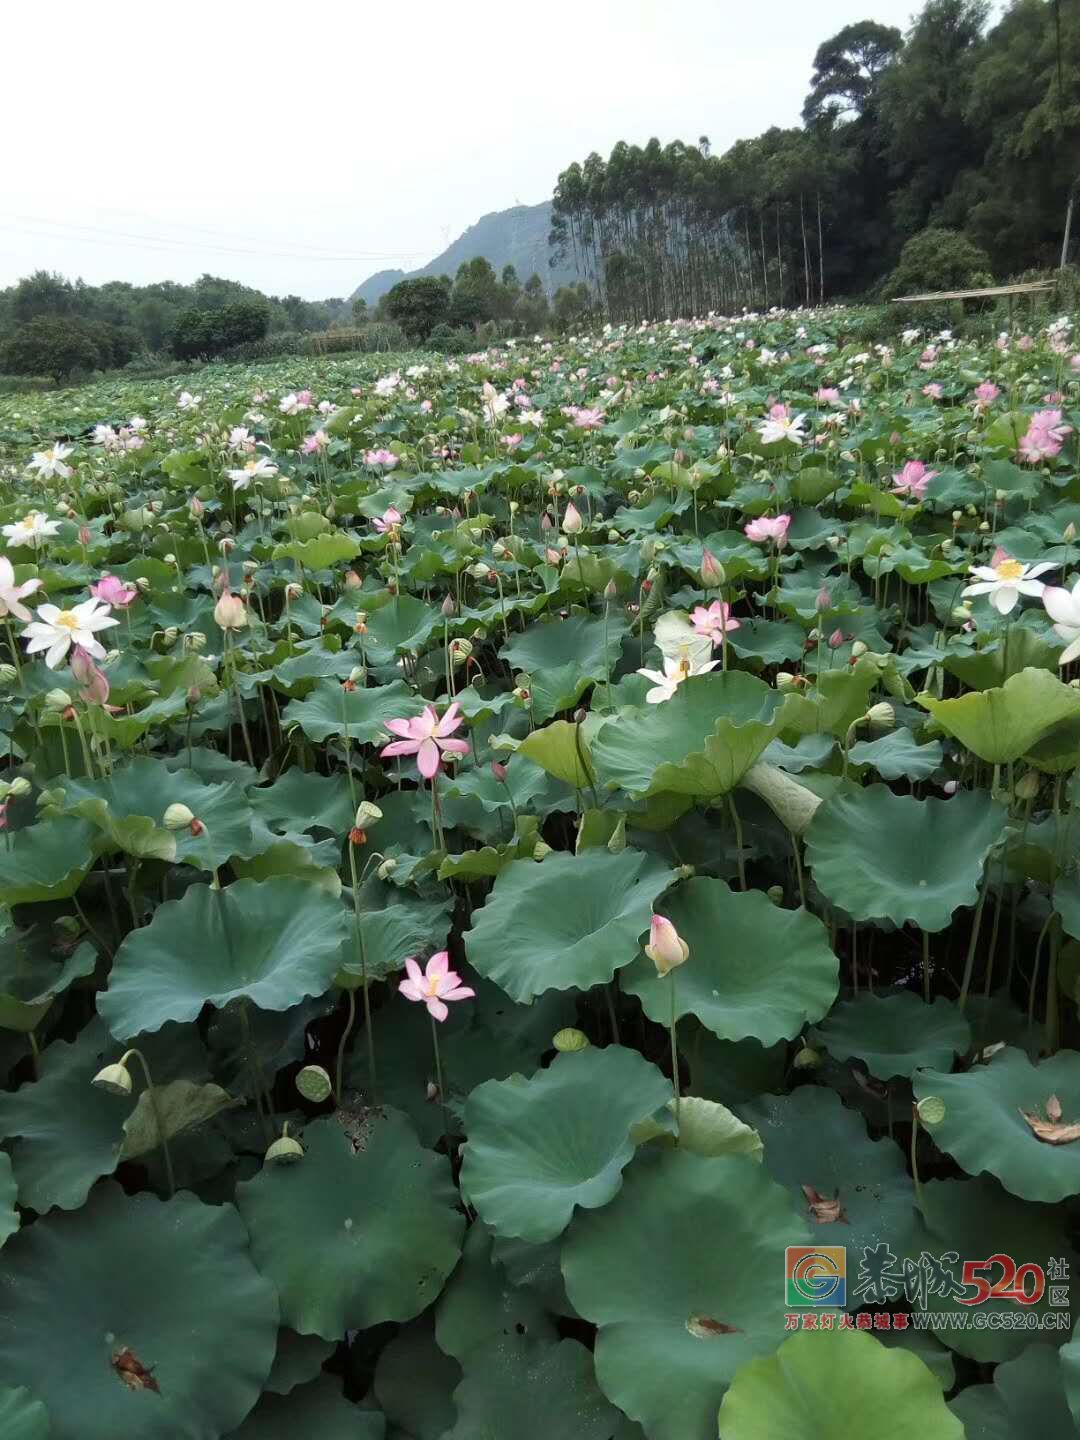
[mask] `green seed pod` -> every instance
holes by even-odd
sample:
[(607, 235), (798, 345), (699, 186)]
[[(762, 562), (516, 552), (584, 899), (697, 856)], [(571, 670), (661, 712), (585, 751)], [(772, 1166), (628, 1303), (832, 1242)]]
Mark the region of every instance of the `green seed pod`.
[(572, 1053), (586, 1049), (590, 1044), (588, 1037), (579, 1029), (568, 1027), (558, 1031), (553, 1038), (552, 1043), (555, 1049), (562, 1053)]
[(926, 1096), (917, 1103), (916, 1112), (921, 1123), (929, 1127), (936, 1126), (944, 1120), (946, 1113), (946, 1105), (944, 1100), (937, 1096)]
[(310, 1065), (302, 1068), (295, 1078), (296, 1089), (302, 1097), (312, 1103), (322, 1103), (331, 1096), (333, 1088), (329, 1074), (323, 1067)]

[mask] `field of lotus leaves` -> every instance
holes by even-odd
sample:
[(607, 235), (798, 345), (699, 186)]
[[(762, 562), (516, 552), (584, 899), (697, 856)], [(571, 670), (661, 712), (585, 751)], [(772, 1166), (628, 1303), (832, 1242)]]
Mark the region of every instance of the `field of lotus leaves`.
[(687, 322), (505, 346), (453, 361), (429, 355), (285, 361), (0, 399), (0, 1435), (5, 1440), (553, 1440), (735, 1440), (1075, 1436), (1080, 1425), (1080, 1343), (1072, 1338), (1080, 1166), (1080, 708), (1080, 345), (1067, 319), (981, 343), (912, 328), (886, 345), (861, 343), (860, 312), (838, 309)]

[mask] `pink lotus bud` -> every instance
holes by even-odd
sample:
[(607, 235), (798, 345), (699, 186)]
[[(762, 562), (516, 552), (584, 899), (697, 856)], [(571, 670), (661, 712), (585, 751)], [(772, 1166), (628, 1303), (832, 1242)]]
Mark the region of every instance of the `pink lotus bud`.
[(554, 566), (558, 566), (561, 562), (561, 557), (558, 551), (550, 547), (546, 550), (545, 559), (547, 564)]
[(91, 538), (91, 533), (87, 526), (81, 526), (78, 533), (78, 538), (80, 545), (85, 546), (89, 545)]
[(828, 644), (831, 649), (836, 649), (844, 643), (844, 637), (841, 629), (837, 628), (828, 638)]
[(566, 507), (562, 523), (562, 530), (569, 535), (578, 535), (583, 528), (583, 519), (571, 501)]
[(832, 601), (830, 592), (826, 586), (822, 586), (816, 598), (816, 608), (818, 612), (826, 611), (831, 607)]
[(707, 588), (720, 588), (726, 579), (724, 570), (716, 558), (708, 548), (704, 548), (701, 566), (701, 576), (703, 585)]
[(344, 585), (346, 589), (356, 589), (362, 587), (362, 581), (360, 575), (354, 570), (350, 569), (345, 572), (344, 579)]
[(506, 783), (508, 771), (505, 765), (498, 761), (493, 761), (491, 767), (495, 779), (501, 783)]
[(649, 943), (645, 947), (645, 952), (653, 962), (660, 977), (664, 977), (672, 970), (685, 963), (689, 956), (689, 948), (679, 935), (673, 924), (665, 917), (653, 913), (651, 918)]
[(609, 602), (617, 598), (617, 588), (613, 578), (606, 583), (603, 594), (605, 600)]
[(247, 609), (242, 598), (225, 589), (215, 606), (214, 618), (219, 627), (224, 630), (236, 630), (246, 627), (248, 623)]
[(441, 612), (444, 617), (448, 619), (454, 615), (456, 611), (456, 606), (453, 597), (448, 593), (444, 598), (441, 608)]
[(193, 495), (189, 502), (189, 510), (192, 517), (198, 519), (204, 515), (205, 511), (205, 507), (203, 503), (197, 495)]
[(82, 647), (76, 646), (72, 653), (70, 664), (72, 675), (82, 688), (79, 692), (82, 699), (88, 703), (95, 703), (103, 705), (107, 702), (110, 691), (109, 682), (103, 671), (96, 666), (91, 656)]

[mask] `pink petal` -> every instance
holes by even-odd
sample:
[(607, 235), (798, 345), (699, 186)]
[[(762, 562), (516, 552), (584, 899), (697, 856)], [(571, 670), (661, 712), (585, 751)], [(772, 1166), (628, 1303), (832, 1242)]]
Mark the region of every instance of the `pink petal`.
[(418, 985), (423, 982), (424, 976), (422, 969), (414, 957), (405, 958), (404, 965), (410, 981)]
[(440, 999), (432, 998), (427, 1000), (427, 1008), (430, 1015), (437, 1021), (441, 1022), (446, 1020), (449, 1012), (447, 1007)]
[(441, 750), (465, 754), (469, 751), (469, 744), (465, 739), (445, 738), (440, 738), (437, 743)]
[(399, 983), (398, 989), (400, 993), (411, 1001), (417, 1002), (426, 999), (420, 987), (411, 980), (404, 980)]
[(451, 990), (442, 992), (442, 998), (445, 1000), (456, 1001), (475, 997), (475, 991), (470, 987), (464, 986), (460, 986)]
[(459, 715), (460, 707), (459, 703), (455, 701), (448, 708), (436, 727), (436, 735), (440, 737), (451, 735), (462, 723)]
[(448, 952), (444, 951), (434, 953), (428, 961), (426, 967), (426, 977), (445, 976), (449, 970), (449, 963)]
[[(422, 776), (427, 779), (431, 779), (438, 773), (441, 762), (441, 756), (439, 747), (433, 739), (427, 738), (418, 745), (409, 741), (412, 749), (416, 751), (418, 768)], [(383, 753), (395, 749), (394, 745), (389, 747)]]
[(380, 756), (389, 757), (400, 755), (409, 755), (416, 754), (422, 743), (429, 743), (415, 740), (400, 740), (389, 744), (380, 751)]
[(405, 738), (412, 738), (412, 733), (411, 728), (412, 722), (410, 719), (402, 718), (394, 718), (386, 721), (385, 724), (386, 729), (392, 733)]

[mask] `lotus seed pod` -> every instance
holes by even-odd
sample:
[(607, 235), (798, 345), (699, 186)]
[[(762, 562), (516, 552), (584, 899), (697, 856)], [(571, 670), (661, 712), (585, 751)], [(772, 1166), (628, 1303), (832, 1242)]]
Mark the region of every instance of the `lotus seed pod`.
[(887, 702), (880, 702), (870, 707), (867, 713), (867, 718), (872, 730), (883, 733), (895, 729), (896, 719), (895, 708)]
[(383, 818), (383, 811), (375, 804), (365, 800), (358, 805), (355, 816), (354, 824), (355, 828), (366, 831), (371, 828)]
[(264, 1163), (280, 1165), (294, 1164), (304, 1158), (305, 1153), (301, 1143), (284, 1132), (279, 1138), (272, 1142), (265, 1152)]
[(776, 686), (777, 690), (784, 690), (789, 689), (796, 685), (797, 681), (795, 675), (789, 672), (779, 671), (776, 676)]
[(144, 594), (148, 592), (151, 587), (148, 577), (136, 577), (135, 584), (139, 591)]
[(571, 1027), (559, 1030), (554, 1036), (552, 1042), (554, 1048), (561, 1053), (572, 1053), (584, 1050), (589, 1047), (590, 1041), (583, 1031)]
[(293, 581), (288, 583), (285, 587), (285, 596), (290, 602), (295, 601), (301, 598), (304, 592), (303, 586), (301, 583)]
[(817, 1068), (821, 1063), (821, 1054), (810, 1046), (803, 1046), (794, 1057), (793, 1064), (796, 1069), (810, 1069)]
[(58, 687), (47, 692), (45, 699), (46, 706), (50, 709), (58, 711), (63, 711), (71, 706), (71, 696), (65, 691)]
[(131, 1096), (133, 1086), (131, 1075), (123, 1061), (106, 1065), (94, 1076), (92, 1083), (95, 1087), (103, 1090), (110, 1094), (123, 1097)]
[(915, 1107), (919, 1120), (925, 1125), (930, 1127), (938, 1125), (944, 1120), (947, 1108), (944, 1100), (937, 1096), (926, 1096), (919, 1101)]
[(30, 794), (32, 789), (31, 782), (25, 777), (20, 776), (11, 781), (7, 791), (11, 796), (18, 797), (24, 797)]
[(310, 1065), (302, 1068), (297, 1075), (295, 1081), (296, 1089), (303, 1098), (313, 1103), (322, 1103), (331, 1096), (333, 1088), (329, 1074), (323, 1067)]
[(162, 632), (164, 644), (167, 648), (171, 648), (176, 642), (179, 636), (179, 629), (175, 626), (169, 626)]
[(783, 887), (777, 884), (769, 887), (766, 892), (767, 896), (773, 904), (778, 906), (782, 905), (784, 897), (784, 892)]
[(0, 665), (0, 681), (9, 684), (17, 678), (17, 672), (14, 666), (10, 664), (4, 663)]
[(177, 831), (190, 827), (195, 818), (194, 814), (189, 807), (181, 803), (177, 802), (168, 806), (164, 812), (163, 823), (166, 829)]
[(385, 881), (389, 879), (397, 867), (397, 858), (391, 857), (382, 862), (378, 867), (376, 872), (379, 879)]
[(1034, 771), (1027, 771), (1016, 784), (1015, 789), (1016, 797), (1023, 801), (1034, 800), (1038, 794), (1040, 786), (1038, 777)]

